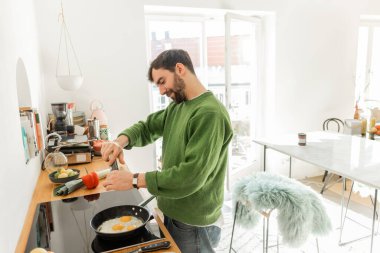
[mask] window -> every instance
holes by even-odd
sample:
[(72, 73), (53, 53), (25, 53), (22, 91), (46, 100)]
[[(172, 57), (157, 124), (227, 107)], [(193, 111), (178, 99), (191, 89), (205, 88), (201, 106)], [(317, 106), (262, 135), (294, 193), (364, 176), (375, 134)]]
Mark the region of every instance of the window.
[[(234, 130), (234, 135), (231, 145), (230, 163), (228, 173), (228, 178), (245, 170), (251, 174), (253, 163), (255, 162), (252, 138), (255, 134), (258, 118), (258, 99), (257, 92), (259, 83), (258, 78), (259, 47), (261, 36), (260, 19), (230, 13), (220, 12), (216, 14), (211, 12), (200, 15), (186, 15), (177, 12), (170, 15), (163, 13), (147, 14), (146, 19), (148, 38), (148, 60), (149, 64), (161, 51), (173, 48), (180, 48), (188, 51), (193, 61), (195, 72), (202, 83), (209, 90), (225, 105), (229, 112)], [(160, 95), (157, 87), (152, 84), (152, 101), (154, 101), (152, 110), (156, 111), (165, 108), (170, 101), (166, 97), (159, 99)], [(160, 170), (161, 150), (162, 143), (158, 141), (156, 147), (157, 166)]]
[(357, 55), (356, 78), (356, 90), (355, 94), (359, 107), (365, 109), (367, 114), (369, 109), (377, 107), (380, 107), (380, 19), (375, 19), (363, 19), (359, 28), (358, 51)]

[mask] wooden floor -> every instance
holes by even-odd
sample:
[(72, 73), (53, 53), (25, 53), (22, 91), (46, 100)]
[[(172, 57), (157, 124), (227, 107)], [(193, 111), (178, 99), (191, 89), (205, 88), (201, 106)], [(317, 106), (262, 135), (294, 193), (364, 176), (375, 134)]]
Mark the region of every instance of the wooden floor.
[[(333, 175), (329, 183), (328, 184), (328, 189), (329, 191), (338, 195), (341, 196), (343, 185), (342, 178), (336, 175)], [(351, 201), (358, 204), (372, 208), (373, 206), (372, 200), (370, 196), (369, 195), (364, 197), (359, 194), (359, 192), (357, 192), (353, 191), (351, 195)], [(322, 180), (322, 176), (317, 176), (319, 177), (313, 177), (307, 178), (300, 181), (314, 183), (319, 186), (320, 186), (319, 190), (322, 189), (323, 184)], [(344, 191), (345, 197), (346, 198), (348, 198), (352, 185), (352, 180), (346, 179), (346, 190)], [(368, 188), (367, 188), (372, 194), (375, 193)], [(359, 185), (357, 182), (353, 184)], [(318, 191), (318, 188), (314, 190)], [(355, 186), (354, 191), (356, 188)]]

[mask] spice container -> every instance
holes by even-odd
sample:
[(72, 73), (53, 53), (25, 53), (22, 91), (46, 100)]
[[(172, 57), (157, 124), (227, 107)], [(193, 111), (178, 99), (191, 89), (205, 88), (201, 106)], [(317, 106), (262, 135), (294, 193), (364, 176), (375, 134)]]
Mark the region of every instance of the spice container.
[(103, 140), (109, 140), (109, 138), (108, 131), (109, 133), (108, 127), (107, 125), (100, 125), (100, 139)]
[(298, 133), (298, 145), (303, 146), (307, 145), (306, 144), (306, 134), (304, 133)]

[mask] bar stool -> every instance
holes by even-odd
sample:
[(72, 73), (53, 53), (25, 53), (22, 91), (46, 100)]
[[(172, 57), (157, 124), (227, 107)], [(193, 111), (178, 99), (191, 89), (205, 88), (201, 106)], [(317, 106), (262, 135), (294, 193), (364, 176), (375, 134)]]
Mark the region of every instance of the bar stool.
[[(257, 225), (261, 216), (263, 219), (263, 252), (268, 252), (269, 219), (273, 211), (277, 210), (277, 217), (278, 229), (281, 235), (283, 243), (295, 248), (303, 244), (307, 239), (310, 234), (317, 236), (326, 235), (331, 229), (331, 222), (322, 203), (321, 197), (308, 187), (297, 181), (280, 175), (273, 174), (266, 172), (259, 172), (236, 183), (233, 189), (233, 199), (235, 204), (234, 217), (230, 245), (230, 250), (236, 251), (232, 247), (235, 225), (238, 224), (246, 228), (252, 228)], [(317, 251), (319, 252), (317, 239)]]

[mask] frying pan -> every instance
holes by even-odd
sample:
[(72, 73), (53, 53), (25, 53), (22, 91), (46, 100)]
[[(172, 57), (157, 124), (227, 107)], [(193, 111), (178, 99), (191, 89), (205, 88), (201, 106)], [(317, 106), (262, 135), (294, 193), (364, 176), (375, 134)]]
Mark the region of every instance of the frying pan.
[[(117, 240), (134, 236), (140, 234), (145, 228), (146, 223), (153, 218), (150, 213), (145, 207), (151, 200), (155, 198), (155, 196), (152, 196), (139, 205), (124, 205), (111, 207), (102, 211), (98, 213), (91, 219), (90, 224), (91, 227), (100, 238), (108, 240)], [(116, 218), (122, 216), (133, 216), (141, 220), (143, 224), (139, 226), (139, 227), (129, 231), (125, 231), (113, 233), (106, 233), (98, 231), (99, 226), (105, 221)]]

